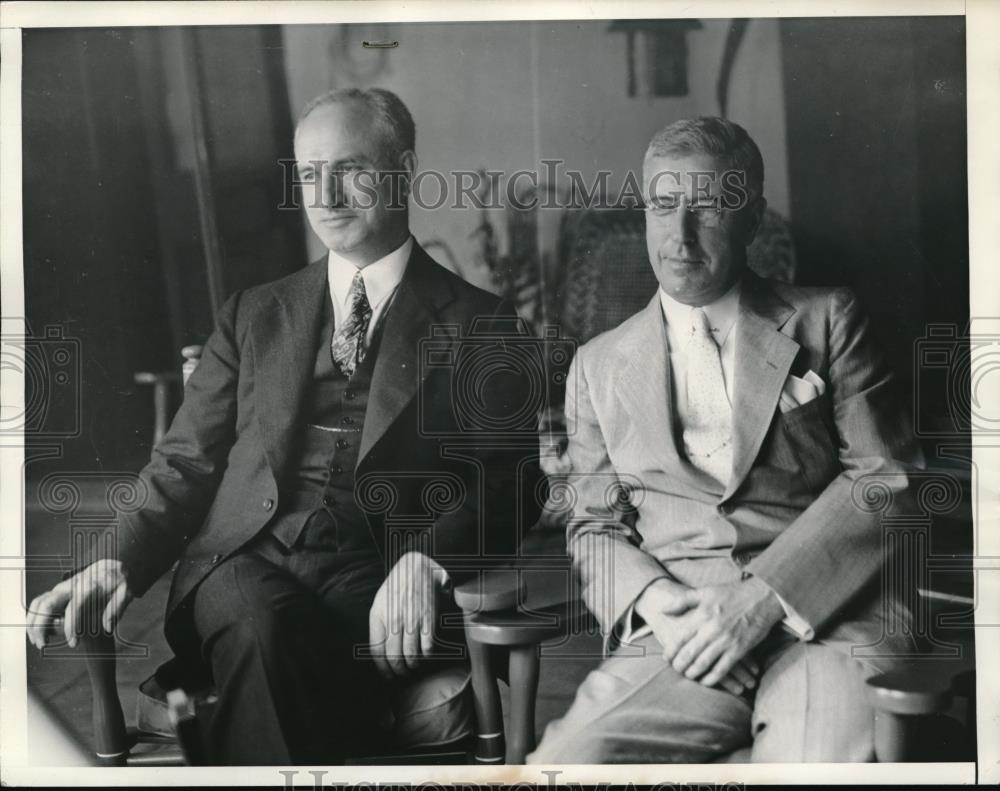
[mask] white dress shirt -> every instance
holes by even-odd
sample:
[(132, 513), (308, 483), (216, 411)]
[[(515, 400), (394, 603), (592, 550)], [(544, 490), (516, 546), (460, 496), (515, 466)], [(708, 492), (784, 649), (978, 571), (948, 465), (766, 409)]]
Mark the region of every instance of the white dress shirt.
[[(674, 404), (682, 425), (686, 423), (687, 407), (687, 384), (688, 362), (686, 351), (686, 341), (693, 323), (692, 313), (697, 309), (674, 300), (660, 288), (659, 293), (661, 305), (666, 318), (670, 365), (674, 388)], [(713, 336), (719, 348), (727, 398), (732, 407), (734, 403), (734, 370), (736, 339), (735, 327), (738, 315), (741, 284), (739, 280), (729, 291), (713, 303), (701, 307), (710, 322)]]
[[(414, 241), (411, 235), (400, 247), (378, 260), (360, 269), (365, 287), (366, 295), (372, 310), (372, 315), (366, 332), (365, 345), (369, 345), (379, 321), (389, 304), (402, 278), (413, 248)], [(334, 310), (334, 333), (346, 319), (349, 312), (348, 299), (352, 282), (359, 269), (356, 265), (331, 250), (328, 256), (328, 282)]]
[[(687, 411), (687, 389), (688, 361), (685, 349), (687, 335), (693, 321), (692, 313), (696, 308), (680, 303), (660, 289), (659, 296), (666, 323), (669, 358), (673, 388), (673, 401), (677, 417), (683, 427)], [(719, 350), (726, 393), (730, 405), (735, 404), (735, 367), (741, 281), (737, 281), (731, 289), (713, 303), (701, 307), (708, 318)], [(813, 630), (781, 597), (776, 595), (786, 614), (782, 623), (801, 639), (810, 640), (813, 636)], [(650, 628), (644, 624), (635, 629), (634, 602), (623, 615), (620, 639), (624, 642), (635, 640), (650, 633)]]

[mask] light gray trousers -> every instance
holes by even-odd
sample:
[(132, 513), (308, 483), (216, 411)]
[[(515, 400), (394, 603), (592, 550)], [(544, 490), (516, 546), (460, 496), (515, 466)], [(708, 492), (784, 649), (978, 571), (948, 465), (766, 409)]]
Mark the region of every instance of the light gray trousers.
[(864, 679), (873, 671), (845, 654), (822, 644), (769, 637), (754, 653), (763, 667), (755, 694), (739, 697), (719, 688), (708, 688), (675, 672), (663, 658), (660, 644), (652, 634), (619, 648), (584, 680), (564, 718), (549, 724), (537, 749), (526, 758), (530, 764), (703, 763), (723, 760), (735, 750), (750, 747), (753, 762), (862, 762), (874, 760), (874, 711), (865, 698)]

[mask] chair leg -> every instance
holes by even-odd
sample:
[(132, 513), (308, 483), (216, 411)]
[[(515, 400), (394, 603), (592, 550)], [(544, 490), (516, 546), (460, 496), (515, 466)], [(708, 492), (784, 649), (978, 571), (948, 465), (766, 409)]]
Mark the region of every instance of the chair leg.
[(511, 647), (510, 658), (509, 684), (511, 699), (510, 728), (510, 738), (507, 745), (506, 764), (523, 764), (526, 756), (535, 746), (535, 707), (540, 667), (539, 646), (535, 643)]
[(82, 635), (80, 644), (84, 654), (92, 691), (92, 711), (96, 753), (99, 763), (110, 766), (124, 765), (128, 756), (130, 745), (116, 683), (116, 659), (114, 637), (100, 630), (87, 631)]
[(470, 638), (467, 642), (470, 656), (476, 720), (478, 730), (474, 760), (478, 763), (502, 763), (504, 755), (504, 731), (502, 711), (496, 676), (491, 657), (491, 646), (476, 641)]
[(897, 714), (882, 710), (877, 710), (875, 716), (875, 746), (876, 760), (881, 763), (892, 763), (907, 761), (907, 746), (910, 742), (916, 717)]
[(174, 728), (183, 756), (183, 763), (190, 766), (204, 766), (209, 764), (196, 712), (196, 701), (189, 696), (182, 688), (167, 691), (167, 701), (170, 721)]

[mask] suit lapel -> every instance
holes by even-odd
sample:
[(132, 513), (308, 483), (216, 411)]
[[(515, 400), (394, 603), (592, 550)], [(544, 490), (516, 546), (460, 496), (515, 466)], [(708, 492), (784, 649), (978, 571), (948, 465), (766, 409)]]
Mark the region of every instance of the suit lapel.
[(314, 367), (324, 301), (328, 298), (327, 261), (325, 257), (303, 270), (272, 293), (273, 303), (265, 308), (250, 329), (253, 344), (255, 385), (256, 411), (262, 432), (266, 456), (276, 478), (280, 478), (288, 458), (289, 446), (304, 395), (307, 391)]
[(453, 287), (444, 271), (415, 243), (403, 277), (386, 313), (379, 350), (374, 367), (358, 458), (359, 465), (415, 396), (427, 371), (420, 363), (419, 354), (421, 341), (429, 337), (432, 324), (441, 321), (440, 310), (454, 298)]
[(648, 442), (648, 448), (668, 475), (682, 478), (695, 488), (704, 489), (711, 484), (682, 459), (677, 449), (677, 440), (674, 430), (673, 388), (666, 330), (658, 293), (638, 316), (630, 334), (624, 338), (620, 348), (625, 364), (616, 388), (621, 402), (635, 423), (643, 427), (639, 434)]
[(800, 345), (780, 330), (794, 312), (794, 308), (781, 300), (763, 280), (748, 272), (745, 276), (736, 331), (735, 394), (733, 429), (733, 472), (722, 499), (728, 499), (740, 486), (753, 463), (775, 414), (782, 389)]

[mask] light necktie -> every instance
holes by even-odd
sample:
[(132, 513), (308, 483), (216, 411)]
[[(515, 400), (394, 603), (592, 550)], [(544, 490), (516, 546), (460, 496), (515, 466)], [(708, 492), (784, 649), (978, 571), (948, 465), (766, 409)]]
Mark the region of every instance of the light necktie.
[(348, 296), (348, 315), (333, 335), (331, 343), (331, 354), (335, 365), (348, 377), (352, 376), (359, 364), (363, 361), (365, 354), (365, 338), (372, 315), (372, 309), (367, 297), (361, 272), (359, 270), (354, 276)]
[(727, 396), (719, 349), (712, 333), (708, 317), (701, 308), (692, 310), (692, 327), (687, 349), (687, 406), (683, 436), (686, 453), (690, 462), (725, 485), (731, 476), (732, 458), (731, 432), (732, 428), (732, 408)]

